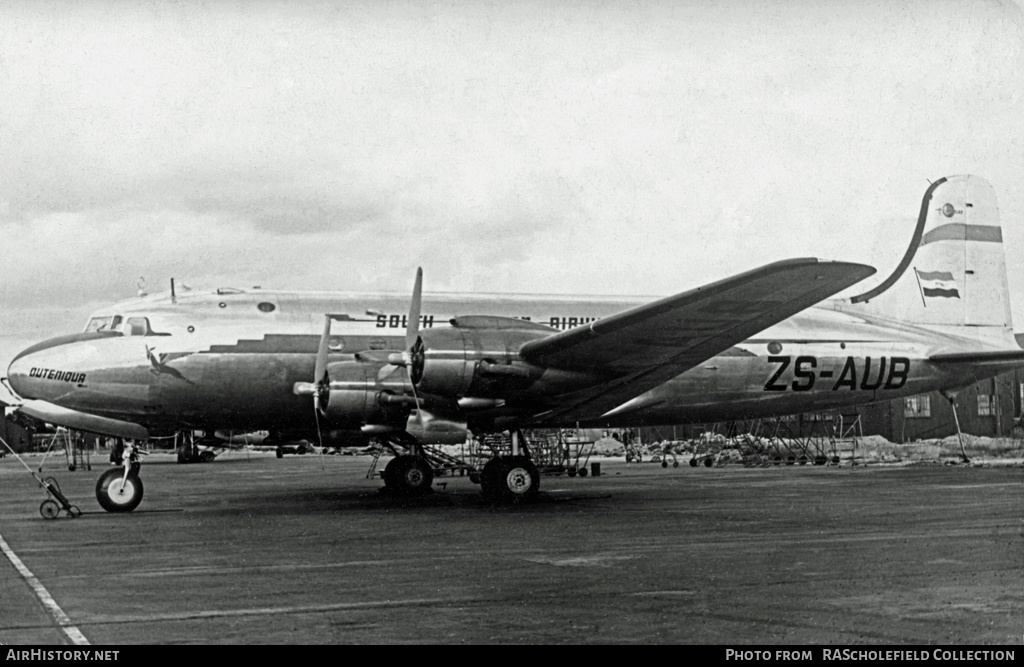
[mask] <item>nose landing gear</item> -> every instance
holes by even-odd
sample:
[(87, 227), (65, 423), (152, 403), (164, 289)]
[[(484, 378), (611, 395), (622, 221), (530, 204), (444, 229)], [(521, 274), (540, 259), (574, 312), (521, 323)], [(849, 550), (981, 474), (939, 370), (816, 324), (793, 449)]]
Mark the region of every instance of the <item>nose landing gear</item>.
[(129, 512), (135, 509), (141, 502), (144, 490), (142, 482), (138, 475), (129, 468), (127, 474), (123, 468), (113, 468), (106, 471), (99, 479), (96, 486), (96, 497), (101, 507), (108, 512)]
[(109, 512), (121, 513), (133, 511), (140, 503), (143, 497), (144, 487), (139, 475), (141, 465), (138, 457), (140, 450), (134, 444), (126, 442), (120, 456), (123, 466), (109, 469), (101, 475), (96, 485), (96, 498), (102, 508)]

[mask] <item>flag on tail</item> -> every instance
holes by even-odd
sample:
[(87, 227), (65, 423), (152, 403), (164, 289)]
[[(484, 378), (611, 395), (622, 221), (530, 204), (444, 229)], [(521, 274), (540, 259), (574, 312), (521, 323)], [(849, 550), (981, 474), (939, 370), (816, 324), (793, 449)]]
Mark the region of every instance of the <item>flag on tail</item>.
[(950, 272), (937, 271), (933, 272), (917, 271), (915, 267), (915, 272), (924, 297), (929, 297), (960, 298), (957, 286)]

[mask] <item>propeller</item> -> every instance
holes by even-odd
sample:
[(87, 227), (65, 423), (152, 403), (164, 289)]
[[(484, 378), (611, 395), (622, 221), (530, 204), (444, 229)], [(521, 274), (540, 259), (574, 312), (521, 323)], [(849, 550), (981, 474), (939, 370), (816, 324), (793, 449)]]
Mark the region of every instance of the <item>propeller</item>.
[(314, 368), (313, 393), (314, 405), (318, 414), (322, 414), (323, 410), (321, 403), (329, 394), (329, 375), (327, 371), (327, 365), (329, 349), (329, 341), (332, 317), (328, 314), (325, 315), (323, 332), (320, 340)]
[(327, 368), (331, 323), (332, 319), (330, 314), (325, 314), (324, 328), (319, 344), (314, 371), (314, 411), (322, 470), (324, 466), (323, 455), (324, 450), (320, 422), (320, 416), (324, 414), (325, 403), (330, 391), (330, 380)]
[[(422, 280), (422, 268), (418, 268), (414, 288), (412, 301), (408, 318), (405, 340), (405, 350), (388, 354), (386, 364), (382, 366), (378, 374), (378, 381), (384, 380), (400, 368), (405, 368), (408, 377), (417, 411), (417, 419), (422, 426), (423, 421), (421, 405), (415, 386), (414, 378), (421, 363), (423, 352), (423, 344), (419, 334), (419, 325), (421, 306)], [(319, 344), (315, 363), (313, 382), (297, 382), (293, 390), (296, 395), (313, 396), (317, 431), (320, 438), (320, 417), (324, 416), (330, 394), (330, 380), (328, 368), (329, 341), (332, 320), (339, 316), (325, 314), (323, 331)], [(374, 355), (370, 354), (366, 357), (372, 360)]]
[(330, 390), (330, 380), (327, 368), (331, 323), (333, 318), (331, 314), (325, 315), (323, 332), (319, 344), (315, 362), (313, 382), (309, 383), (303, 382), (296, 384), (293, 390), (296, 395), (313, 397), (314, 414), (319, 444), (322, 452), (323, 445), (320, 424), (320, 418), (324, 413)]
[(422, 339), (419, 335), (422, 295), (422, 268), (418, 266), (415, 280), (412, 299), (408, 316), (404, 350), (399, 353), (392, 353), (388, 355), (388, 364), (382, 367), (378, 374), (378, 381), (382, 381), (391, 375), (399, 368), (404, 368), (408, 377), (417, 411), (417, 421), (422, 425), (423, 421), (421, 404), (415, 387), (417, 378), (413, 375), (420, 366), (424, 351)]

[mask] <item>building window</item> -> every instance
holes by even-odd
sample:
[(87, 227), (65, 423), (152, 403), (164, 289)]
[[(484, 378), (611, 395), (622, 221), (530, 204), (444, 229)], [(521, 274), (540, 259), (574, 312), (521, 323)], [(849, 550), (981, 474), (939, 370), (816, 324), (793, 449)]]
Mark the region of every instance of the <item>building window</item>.
[(978, 416), (996, 416), (997, 408), (994, 398), (994, 396), (990, 395), (979, 394), (977, 398), (978, 400)]
[(930, 396), (924, 395), (905, 398), (904, 409), (904, 418), (931, 418), (930, 403)]

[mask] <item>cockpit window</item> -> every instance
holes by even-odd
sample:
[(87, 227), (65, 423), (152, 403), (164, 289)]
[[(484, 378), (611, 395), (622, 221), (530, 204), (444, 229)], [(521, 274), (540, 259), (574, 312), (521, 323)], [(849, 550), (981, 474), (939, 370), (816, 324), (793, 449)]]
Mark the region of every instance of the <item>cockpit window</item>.
[(95, 332), (111, 331), (119, 327), (122, 321), (121, 316), (107, 316), (103, 317), (95, 317), (90, 319), (85, 330), (86, 333)]
[(150, 335), (150, 330), (148, 318), (142, 317), (129, 317), (126, 322), (122, 333), (127, 336), (143, 336)]

